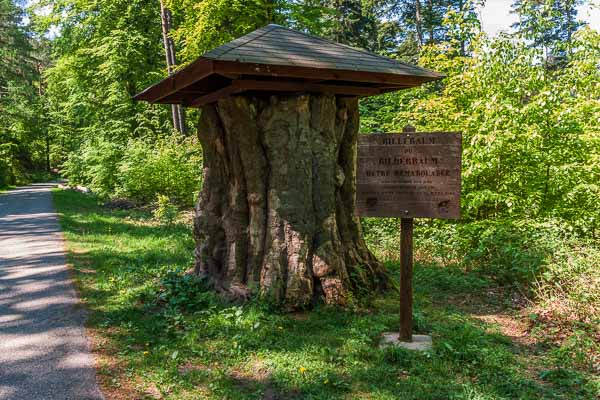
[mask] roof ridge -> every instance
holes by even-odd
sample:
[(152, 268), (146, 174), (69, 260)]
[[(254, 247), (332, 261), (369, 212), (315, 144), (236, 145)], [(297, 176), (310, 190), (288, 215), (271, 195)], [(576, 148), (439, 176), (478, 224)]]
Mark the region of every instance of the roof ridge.
[(318, 36), (299, 31), (279, 25), (275, 24), (270, 24), (265, 27), (271, 26), (274, 28), (268, 31), (269, 32), (275, 29), (280, 28), (284, 30), (291, 31), (305, 36), (312, 39), (316, 39), (331, 44), (347, 48), (355, 52), (360, 53), (365, 53), (373, 56), (388, 62), (393, 61), (408, 67), (412, 67), (425, 72), (435, 74), (433, 75), (439, 76), (440, 74), (426, 68), (422, 67), (395, 59), (388, 57), (383, 56), (361, 48), (356, 48), (346, 44), (340, 43)]

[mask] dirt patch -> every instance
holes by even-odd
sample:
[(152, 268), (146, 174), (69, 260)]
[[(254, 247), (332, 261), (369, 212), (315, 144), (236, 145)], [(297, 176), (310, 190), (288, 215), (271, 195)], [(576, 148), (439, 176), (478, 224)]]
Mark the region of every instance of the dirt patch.
[(508, 314), (498, 313), (493, 314), (481, 315), (473, 316), (477, 319), (489, 324), (498, 326), (501, 334), (509, 338), (516, 343), (525, 346), (535, 345), (537, 343), (534, 337), (530, 333), (528, 323), (521, 317), (516, 317)]
[(80, 273), (85, 274), (96, 274), (97, 272), (96, 270), (85, 268), (81, 268), (77, 271)]
[(182, 375), (186, 375), (192, 372), (197, 371), (204, 371), (209, 372), (212, 370), (208, 366), (199, 364), (194, 364), (190, 362), (185, 363), (178, 366), (178, 372)]
[(98, 382), (102, 392), (107, 400), (133, 400), (149, 398), (149, 394), (138, 390), (138, 386), (133, 378), (128, 379), (123, 362), (120, 361), (113, 355), (118, 354), (118, 349), (111, 345), (110, 340), (104, 336), (108, 332), (102, 333), (99, 329), (87, 327), (86, 331), (89, 339), (97, 373)]
[(162, 394), (158, 388), (154, 383), (151, 383), (144, 391), (144, 396), (151, 399), (161, 399), (163, 398)]
[(230, 378), (240, 390), (247, 392), (256, 390), (262, 385), (263, 393), (262, 400), (291, 400), (299, 397), (299, 393), (293, 392), (288, 392), (282, 393), (276, 388), (271, 380), (272, 372), (270, 368), (261, 360), (257, 359), (250, 363), (247, 368), (243, 370), (239, 369), (233, 369), (230, 373)]
[(136, 208), (136, 203), (128, 199), (120, 198), (116, 198), (108, 201), (104, 203), (104, 207), (109, 209), (126, 210)]
[(310, 313), (308, 312), (295, 312), (288, 315), (293, 319), (299, 321), (305, 321), (309, 319), (310, 317)]

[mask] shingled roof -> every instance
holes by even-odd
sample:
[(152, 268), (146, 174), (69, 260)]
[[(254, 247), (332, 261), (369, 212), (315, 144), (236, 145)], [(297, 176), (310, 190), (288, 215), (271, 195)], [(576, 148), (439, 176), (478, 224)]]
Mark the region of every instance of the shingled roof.
[(443, 78), (442, 74), (365, 51), (271, 24), (209, 51), (190, 65), (137, 95), (135, 99), (158, 103), (176, 103), (195, 107), (215, 101), (222, 97), (241, 92), (320, 92), (360, 96), (368, 96), (420, 85), (425, 82)]

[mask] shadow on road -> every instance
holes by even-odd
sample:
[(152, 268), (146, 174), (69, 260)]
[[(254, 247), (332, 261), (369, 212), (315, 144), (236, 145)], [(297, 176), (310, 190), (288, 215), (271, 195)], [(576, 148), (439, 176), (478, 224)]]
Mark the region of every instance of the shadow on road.
[(57, 184), (37, 184), (10, 191), (0, 196), (0, 399), (102, 399), (96, 384), (95, 372), (83, 326), (86, 318), (85, 312), (80, 306), (67, 269), (61, 232), (53, 208), (50, 190)]

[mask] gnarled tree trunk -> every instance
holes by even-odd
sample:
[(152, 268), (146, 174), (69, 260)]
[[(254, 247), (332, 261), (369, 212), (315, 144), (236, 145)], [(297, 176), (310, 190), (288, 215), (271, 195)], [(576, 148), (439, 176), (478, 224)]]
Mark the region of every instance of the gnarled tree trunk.
[(196, 273), (207, 278), (216, 289), (237, 297), (246, 297), (253, 291), (295, 308), (305, 307), (321, 297), (329, 304), (345, 304), (350, 291), (358, 289), (373, 290), (385, 288), (389, 281), (385, 269), (368, 250), (363, 239), (359, 220), (354, 216), (355, 194), (356, 151), (359, 119), (357, 98), (312, 94), (261, 97), (245, 95), (229, 97), (203, 107), (199, 128), (199, 136), (204, 152), (204, 183), (197, 205), (194, 231), (196, 240)]

